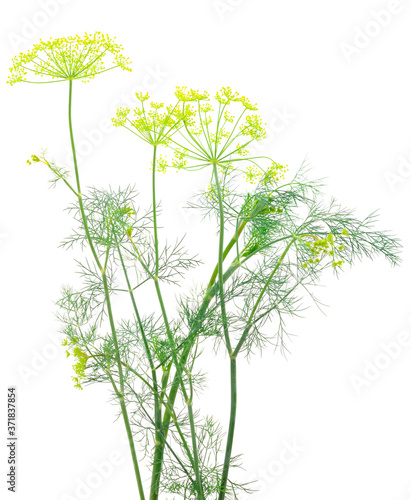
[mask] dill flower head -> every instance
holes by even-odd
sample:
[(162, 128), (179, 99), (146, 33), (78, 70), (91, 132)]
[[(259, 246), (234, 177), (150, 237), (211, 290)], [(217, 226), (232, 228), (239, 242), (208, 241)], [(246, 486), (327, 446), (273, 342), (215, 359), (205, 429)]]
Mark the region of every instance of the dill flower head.
[(74, 387), (81, 390), (84, 388), (81, 385), (81, 380), (86, 377), (85, 372), (87, 366), (87, 362), (90, 357), (78, 347), (77, 342), (77, 336), (73, 339), (65, 338), (61, 345), (66, 346), (73, 351), (66, 350), (66, 354), (68, 358), (72, 354), (76, 358), (76, 362), (73, 366), (74, 371), (77, 376), (72, 376), (71, 378), (75, 383)]
[(152, 102), (144, 104), (149, 98), (149, 94), (136, 93), (136, 97), (141, 104), (134, 109), (130, 118), (130, 108), (126, 107), (117, 108), (116, 117), (112, 118), (113, 125), (117, 127), (124, 126), (146, 142), (152, 145), (169, 145), (172, 137), (181, 127), (194, 124), (195, 109), (184, 101), (178, 100), (176, 104), (166, 106), (162, 103)]
[(140, 103), (130, 117), (130, 108), (118, 108), (116, 117), (112, 119), (114, 125), (125, 127), (149, 144), (166, 146), (174, 152), (174, 157), (170, 163), (162, 156), (158, 157), (155, 168), (164, 173), (167, 167), (189, 170), (197, 170), (216, 164), (221, 174), (229, 174), (235, 170), (243, 171), (249, 180), (260, 179), (264, 174), (266, 180), (273, 179), (273, 175), (265, 175), (263, 170), (257, 166), (256, 172), (245, 172), (239, 165), (246, 160), (255, 164), (256, 158), (250, 157), (247, 147), (251, 142), (262, 140), (266, 136), (261, 117), (251, 113), (257, 110), (257, 106), (246, 97), (228, 87), (223, 87), (215, 94), (213, 107), (209, 92), (192, 89), (183, 86), (176, 88), (175, 94), (176, 100), (174, 104), (166, 106), (162, 103), (148, 102), (149, 94), (136, 93), (136, 97)]
[[(42, 40), (26, 53), (21, 53), (12, 58), (12, 65), (7, 83), (13, 85), (18, 82), (39, 83), (46, 83), (79, 79), (86, 83), (98, 74), (119, 67), (124, 70), (131, 71), (129, 59), (122, 54), (122, 46), (116, 43), (115, 39), (99, 32), (92, 34), (87, 33), (83, 36), (74, 36), (51, 39), (47, 41)], [(104, 64), (104, 59), (107, 54), (112, 54), (112, 65), (106, 68)], [(35, 77), (42, 77), (36, 81), (27, 80), (28, 73)], [(42, 81), (43, 77), (48, 77), (53, 80)]]

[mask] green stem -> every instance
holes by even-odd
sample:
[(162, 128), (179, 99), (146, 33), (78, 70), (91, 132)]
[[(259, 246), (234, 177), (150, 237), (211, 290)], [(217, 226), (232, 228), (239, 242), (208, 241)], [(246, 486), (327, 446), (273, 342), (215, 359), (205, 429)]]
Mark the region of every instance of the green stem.
[[(235, 234), (227, 245), (223, 253), (223, 262), (227, 256), (232, 248), (236, 243), (237, 242), (239, 237), (244, 229), (248, 221), (247, 220), (243, 220)], [(219, 264), (217, 263), (215, 267), (212, 275), (209, 282), (207, 289), (208, 291), (214, 283), (217, 277), (219, 268)]]
[(217, 189), (217, 194), (219, 206), (219, 220), (220, 224), (219, 233), (218, 265), (218, 280), (220, 303), (225, 341), (227, 349), (230, 355), (232, 354), (231, 341), (229, 335), (225, 304), (223, 272), (224, 248), (224, 209), (221, 188), (218, 176), (217, 165), (216, 161), (213, 165), (213, 172)]
[[(182, 368), (184, 368), (198, 332), (201, 327), (204, 318), (209, 305), (218, 292), (218, 283), (214, 283), (215, 277), (211, 282), (211, 280), (198, 312), (196, 318), (187, 338), (178, 346), (177, 350), (183, 348), (179, 363)], [(179, 380), (177, 374), (176, 374), (171, 384), (169, 395), (167, 399), (169, 407), (173, 409), (179, 386)], [(235, 259), (224, 274), (223, 279), (224, 283), (238, 270), (241, 264), (237, 259)], [(166, 438), (167, 436), (172, 416), (170, 411), (167, 408), (164, 413), (163, 421), (162, 424), (163, 434)], [(284, 236), (275, 241), (280, 242), (291, 237), (292, 236)], [(249, 259), (254, 254), (249, 254), (243, 258), (243, 262)], [(217, 265), (214, 273), (217, 275)]]
[[(208, 284), (202, 305), (201, 305), (195, 321), (196, 326), (190, 331), (188, 336), (175, 347), (177, 353), (197, 332), (201, 324), (200, 318), (204, 313), (212, 299), (215, 295), (218, 287), (214, 286), (218, 271), (218, 263), (217, 263)], [(244, 220), (240, 226), (238, 232), (233, 237), (227, 246), (223, 254), (223, 259), (224, 261), (229, 252), (234, 245), (245, 226), (248, 220)], [(230, 266), (228, 271), (224, 275), (224, 283), (238, 268), (240, 263), (238, 261), (234, 261)], [(164, 364), (171, 356), (167, 356), (156, 368), (158, 368)]]
[(153, 463), (152, 479), (150, 489), (150, 500), (157, 500), (159, 493), (159, 471), (161, 469), (164, 447), (164, 442), (162, 438), (161, 429), (162, 414), (161, 405), (159, 398), (157, 376), (156, 370), (149, 345), (137, 306), (133, 291), (132, 290), (126, 267), (119, 246), (118, 251), (121, 263), (135, 314), (137, 319), (142, 336), (145, 349), (151, 370), (152, 375), (154, 404), (155, 441), (155, 449)]
[(120, 403), (120, 405), (124, 421), (131, 453), (132, 455), (133, 465), (136, 472), (136, 476), (141, 500), (144, 500), (144, 493), (142, 485), (142, 481), (140, 476), (139, 469), (133, 437), (126, 407), (123, 395), (118, 391), (113, 378), (108, 369), (106, 372), (108, 375), (112, 384), (114, 390)]
[[(152, 168), (152, 189), (153, 211), (154, 240), (155, 254), (155, 276), (154, 282), (157, 295), (165, 326), (167, 335), (170, 345), (173, 362), (175, 366), (180, 387), (186, 403), (188, 412), (192, 442), (194, 466), (194, 470), (196, 479), (196, 486), (199, 496), (199, 500), (204, 500), (202, 484), (202, 480), (199, 467), (199, 462), (197, 446), (197, 438), (195, 430), (194, 411), (193, 413), (192, 402), (187, 393), (184, 383), (183, 374), (174, 346), (174, 341), (167, 315), (162, 295), (158, 277), (159, 265), (159, 250), (157, 216), (156, 203), (156, 185), (155, 181), (156, 155), (157, 146), (154, 145)], [(161, 463), (158, 475), (160, 477), (161, 469)]]
[[(171, 414), (173, 422), (179, 435), (183, 446), (192, 465), (194, 464), (193, 458), (187, 442), (180, 425), (176, 414), (167, 403), (162, 399), (160, 394), (156, 392), (153, 386), (152, 386), (139, 374), (133, 368), (128, 366), (129, 370), (142, 380), (145, 385), (151, 390), (153, 394), (157, 394), (157, 395), (161, 401), (161, 403)], [(127, 381), (127, 385), (136, 396), (137, 394)], [(159, 434), (163, 441), (164, 434), (160, 428)], [(164, 378), (162, 382), (164, 382), (167, 377)], [(150, 420), (154, 422), (151, 418), (150, 416)]]
[(121, 362), (117, 336), (115, 327), (110, 298), (106, 273), (106, 269), (102, 267), (91, 237), (85, 212), (82, 198), (79, 173), (76, 155), (72, 122), (72, 79), (69, 82), (69, 104), (68, 113), (70, 136), (73, 158), (80, 211), (87, 240), (96, 263), (101, 272), (109, 320), (116, 351), (116, 359), (120, 382), (120, 393), (117, 393), (129, 442), (140, 498), (141, 500), (145, 500), (144, 492), (135, 449), (134, 442), (124, 398), (124, 377)]
[(247, 325), (234, 351), (230, 356), (230, 387), (231, 393), (230, 416), (229, 428), (227, 438), (226, 451), (221, 484), (219, 496), (219, 500), (224, 500), (227, 492), (227, 483), (233, 444), (237, 407), (237, 376), (236, 359), (239, 352), (248, 335), (253, 323), (253, 318), (264, 295), (270, 283), (276, 272), (282, 263), (291, 246), (294, 243), (295, 239), (294, 237), (287, 246), (281, 256), (269, 277), (265, 285), (259, 295), (247, 323)]
[(220, 231), (219, 238), (218, 267), (218, 282), (220, 302), (226, 347), (230, 357), (230, 390), (231, 396), (230, 413), (230, 417), (227, 437), (225, 457), (220, 487), (219, 500), (224, 500), (225, 496), (232, 451), (236, 418), (237, 400), (236, 358), (233, 355), (228, 328), (225, 305), (224, 288), (224, 277), (223, 266), (224, 254), (223, 250), (224, 246), (224, 212), (221, 188), (218, 176), (217, 164), (213, 163), (213, 171), (217, 190), (217, 194), (219, 206)]
[[(187, 477), (193, 484), (195, 487), (195, 480), (192, 478), (190, 473), (186, 468), (184, 464), (180, 459), (177, 454), (170, 445), (167, 441), (162, 432), (160, 432), (164, 445), (168, 448), (182, 468), (185, 473)], [(148, 419), (152, 424), (154, 426), (155, 424), (146, 409), (142, 405), (142, 411), (144, 412)], [(135, 395), (138, 399), (138, 395), (133, 388), (130, 385), (130, 389)]]
[(219, 496), (219, 500), (224, 500), (227, 490), (227, 484), (231, 458), (233, 445), (237, 410), (237, 371), (236, 358), (233, 353), (230, 356), (230, 415), (225, 454), (222, 477), (221, 482)]
[[(245, 227), (248, 222), (254, 217), (260, 214), (267, 206), (267, 202), (264, 200), (260, 200), (249, 215), (248, 217), (244, 216), (240, 218), (241, 222), (235, 232), (235, 233), (228, 244), (224, 250), (223, 255), (223, 262), (225, 259), (235, 244), (239, 245), (238, 244), (239, 238)], [(215, 267), (207, 288), (207, 290), (211, 288), (217, 278), (219, 265), (218, 262)]]

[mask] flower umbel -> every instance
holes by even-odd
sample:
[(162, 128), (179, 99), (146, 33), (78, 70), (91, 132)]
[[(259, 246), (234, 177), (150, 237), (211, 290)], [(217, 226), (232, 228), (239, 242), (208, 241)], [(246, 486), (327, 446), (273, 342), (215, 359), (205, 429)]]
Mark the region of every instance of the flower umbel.
[[(122, 46), (116, 43), (114, 38), (100, 32), (96, 32), (92, 34), (79, 35), (59, 38), (46, 41), (41, 40), (26, 53), (20, 53), (13, 58), (9, 77), (7, 83), (13, 85), (18, 82), (39, 83), (46, 83), (79, 79), (86, 83), (98, 74), (119, 67), (124, 70), (131, 71), (129, 59), (122, 54)], [(104, 64), (104, 58), (109, 52), (113, 57), (112, 65), (106, 68)], [(33, 81), (29, 81), (25, 78), (30, 72), (34, 77), (41, 76), (41, 80)], [(41, 81), (42, 77), (52, 77), (51, 81)]]
[(148, 94), (136, 93), (136, 97), (140, 101), (140, 105), (133, 110), (134, 116), (129, 117), (130, 109), (126, 107), (117, 108), (116, 117), (111, 119), (115, 127), (123, 126), (131, 131), (146, 142), (154, 146), (163, 145), (169, 145), (171, 137), (185, 124), (193, 124), (193, 118), (196, 112), (191, 105), (182, 100), (183, 106), (179, 106), (180, 100), (177, 104), (165, 106), (161, 103), (152, 102), (146, 107), (143, 103), (149, 99)]
[[(157, 157), (155, 169), (164, 173), (168, 167), (178, 170), (199, 170), (216, 164), (219, 172), (226, 175), (236, 170), (244, 173), (244, 178), (251, 183), (273, 184), (284, 178), (284, 174), (288, 169), (270, 158), (262, 156), (251, 156), (247, 148), (250, 143), (263, 139), (266, 134), (261, 117), (250, 112), (257, 110), (257, 106), (251, 103), (249, 99), (228, 87), (222, 87), (215, 95), (215, 110), (208, 92), (184, 87), (177, 87), (175, 92), (176, 102), (165, 107), (163, 103), (149, 102), (149, 94), (136, 93), (139, 104), (133, 111), (126, 107), (120, 107), (112, 120), (114, 125), (125, 127), (146, 142), (154, 146), (166, 146), (174, 152), (174, 157), (169, 163), (164, 156)], [(261, 161), (268, 161), (272, 162), (270, 167), (260, 165)], [(244, 166), (244, 161), (249, 163)]]
[[(328, 256), (331, 258), (331, 262), (332, 268), (341, 268), (344, 263), (344, 260), (336, 260), (336, 257), (338, 257), (338, 252), (340, 252), (344, 249), (344, 245), (336, 246), (335, 236), (333, 233), (329, 233), (325, 238), (321, 238), (315, 237), (313, 241), (308, 241), (303, 244), (308, 248), (311, 255), (310, 259), (306, 262), (302, 264), (302, 268), (305, 269), (307, 268), (309, 264), (316, 264), (320, 262), (323, 257)], [(345, 230), (340, 234), (344, 236), (349, 233)]]
[(85, 378), (85, 370), (87, 366), (87, 361), (90, 356), (83, 352), (77, 345), (75, 341), (65, 338), (61, 345), (66, 346), (73, 351), (66, 350), (66, 354), (68, 358), (72, 353), (75, 358), (77, 358), (77, 362), (73, 366), (74, 371), (77, 376), (76, 377), (72, 376), (72, 379), (75, 383), (74, 387), (81, 390), (84, 388), (81, 385), (81, 380)]

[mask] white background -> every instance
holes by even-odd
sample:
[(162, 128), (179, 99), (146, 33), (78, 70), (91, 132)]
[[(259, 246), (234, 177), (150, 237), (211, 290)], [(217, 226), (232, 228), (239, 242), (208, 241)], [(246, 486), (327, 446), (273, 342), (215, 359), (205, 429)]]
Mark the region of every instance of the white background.
[[(52, 339), (58, 327), (53, 315), (61, 284), (74, 281), (73, 254), (57, 248), (60, 240), (70, 232), (71, 220), (64, 210), (70, 199), (62, 186), (48, 190), (46, 172), (37, 165), (27, 166), (26, 159), (44, 146), (60, 164), (69, 161), (66, 84), (41, 86), (20, 84), (11, 88), (5, 84), (10, 59), (16, 52), (27, 50), (38, 39), (99, 30), (118, 37), (133, 62), (133, 73), (114, 71), (99, 77), (92, 83), (75, 85), (74, 116), (84, 186), (135, 183), (143, 204), (148, 204), (149, 151), (126, 132), (105, 126), (117, 105), (131, 101), (136, 90), (148, 90), (156, 100), (171, 101), (175, 84), (212, 91), (226, 84), (257, 103), (270, 132), (261, 150), (295, 170), (307, 155), (314, 177), (328, 177), (327, 194), (358, 210), (359, 217), (381, 208), (381, 228), (393, 229), (404, 244), (403, 264), (394, 270), (384, 261), (358, 263), (338, 280), (328, 279), (318, 296), (327, 304), (327, 317), (313, 307), (287, 327), (295, 335), (288, 359), (271, 352), (240, 364), (239, 413), (235, 453), (245, 452), (244, 479), (260, 478), (258, 499), (409, 500), (411, 496), (411, 346), (401, 348), (396, 360), (384, 355), (383, 343), (396, 342), (402, 331), (410, 339), (409, 273), (410, 269), (411, 113), (410, 87), (411, 1), (253, 0), (151, 0), (23, 1), (2, 3), (1, 74), (2, 133), (0, 198), (2, 419), (5, 417), (6, 385), (17, 385), (19, 410), (19, 480), (17, 497), (26, 500), (137, 498), (137, 493), (121, 422), (113, 423), (115, 408), (107, 403), (107, 389), (93, 386), (81, 391), (73, 390), (71, 363)], [(204, 225), (182, 208), (192, 192), (207, 185), (207, 175), (169, 172), (159, 180), (164, 209), (162, 237), (191, 231), (188, 241), (194, 253), (199, 250), (207, 263), (200, 278), (207, 276), (217, 251), (213, 225)], [(228, 365), (223, 355), (209, 361), (210, 381), (201, 406), (227, 423)], [(113, 459), (113, 452), (117, 458), (109, 477), (96, 476), (94, 464)], [(295, 442), (299, 451), (292, 464), (281, 465), (284, 447)], [(5, 472), (6, 426), (2, 422), (2, 468)], [(356, 389), (353, 376), (362, 377), (367, 385)], [(82, 492), (78, 485), (88, 481), (93, 487)], [(7, 491), (4, 472), (0, 491)], [(363, 370), (377, 363), (373, 373)], [(139, 307), (150, 309), (148, 300)]]

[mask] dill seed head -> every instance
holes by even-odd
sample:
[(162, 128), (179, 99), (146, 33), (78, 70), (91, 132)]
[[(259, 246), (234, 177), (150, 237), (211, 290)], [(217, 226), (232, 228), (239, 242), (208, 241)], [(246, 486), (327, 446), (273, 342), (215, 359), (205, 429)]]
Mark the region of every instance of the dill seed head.
[[(53, 39), (46, 41), (40, 40), (32, 49), (25, 53), (20, 53), (13, 58), (9, 77), (7, 81), (11, 86), (18, 82), (39, 83), (47, 83), (51, 81), (41, 81), (45, 77), (49, 77), (54, 82), (80, 79), (84, 82), (88, 82), (98, 74), (119, 67), (124, 70), (131, 71), (129, 59), (122, 54), (122, 46), (115, 42), (115, 38), (111, 38), (107, 35), (99, 32), (92, 34), (85, 33), (83, 37), (78, 35)], [(109, 53), (113, 56), (112, 66), (105, 68), (104, 59)], [(41, 77), (36, 81), (30, 81), (26, 78), (28, 74), (35, 77)]]

